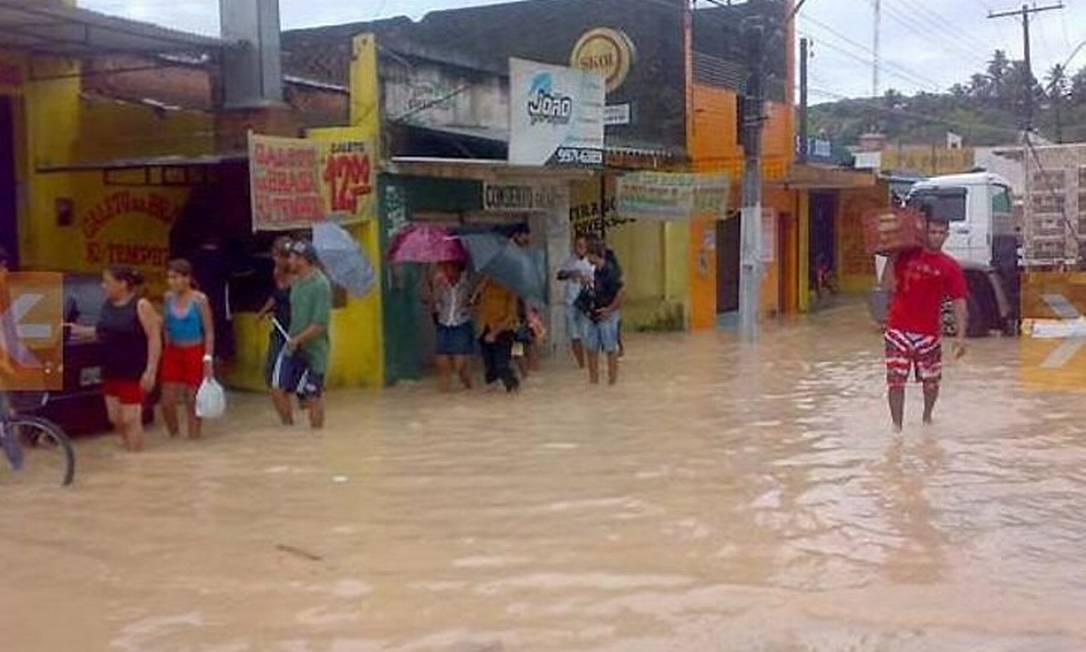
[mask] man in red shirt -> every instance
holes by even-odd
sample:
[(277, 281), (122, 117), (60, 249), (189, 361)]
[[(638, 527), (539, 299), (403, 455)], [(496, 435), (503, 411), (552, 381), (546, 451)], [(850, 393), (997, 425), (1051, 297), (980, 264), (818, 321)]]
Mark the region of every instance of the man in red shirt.
[(917, 381), (923, 383), (924, 399), (924, 423), (931, 423), (933, 410), (939, 394), (942, 367), (941, 328), (941, 308), (944, 297), (952, 300), (956, 325), (955, 359), (965, 355), (964, 340), (967, 314), (966, 299), (968, 291), (964, 274), (958, 262), (941, 250), (948, 236), (949, 224), (929, 215), (926, 227), (926, 248), (901, 252), (891, 256), (883, 278), (883, 285), (892, 296), (885, 332), (885, 352), (891, 417), (896, 430), (902, 430), (905, 398), (905, 386), (914, 368)]

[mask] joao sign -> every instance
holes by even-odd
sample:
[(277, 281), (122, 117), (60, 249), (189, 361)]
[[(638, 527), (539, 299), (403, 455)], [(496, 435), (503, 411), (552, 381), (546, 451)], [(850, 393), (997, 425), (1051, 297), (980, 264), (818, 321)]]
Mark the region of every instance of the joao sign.
[(603, 119), (605, 90), (603, 76), (598, 73), (510, 58), (511, 89), (509, 162), (516, 165), (599, 166), (603, 164), (604, 138), (604, 123)]
[(364, 141), (326, 141), (273, 137), (250, 134), (249, 143), (251, 198), (254, 230), (285, 230), (310, 227), (315, 223), (328, 220), (344, 223), (359, 221), (374, 214), (374, 173), (371, 144)]

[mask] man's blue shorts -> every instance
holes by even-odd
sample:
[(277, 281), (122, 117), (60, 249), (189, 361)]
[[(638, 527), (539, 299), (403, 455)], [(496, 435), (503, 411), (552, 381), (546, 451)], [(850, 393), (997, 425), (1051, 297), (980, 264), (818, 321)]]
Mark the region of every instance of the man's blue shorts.
[(620, 319), (620, 314), (616, 312), (599, 321), (586, 320), (583, 342), (587, 350), (594, 352), (617, 353), (619, 349), (619, 340), (618, 327)]

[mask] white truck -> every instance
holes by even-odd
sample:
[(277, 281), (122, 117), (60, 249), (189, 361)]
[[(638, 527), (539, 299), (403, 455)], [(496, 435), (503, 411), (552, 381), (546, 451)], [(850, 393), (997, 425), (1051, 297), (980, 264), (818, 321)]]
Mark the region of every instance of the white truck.
[[(986, 335), (995, 329), (1009, 335), (1018, 333), (1019, 312), (1021, 229), (1015, 218), (1010, 184), (998, 175), (986, 172), (970, 173), (935, 177), (916, 183), (907, 195), (906, 204), (911, 207), (927, 211), (950, 222), (950, 234), (943, 251), (958, 260), (965, 272), (970, 291), (968, 303), (968, 335), (972, 337)], [(884, 291), (876, 289), (871, 302), (872, 314), (880, 323), (884, 321), (887, 298)], [(876, 257), (877, 278), (881, 281), (887, 258)], [(952, 331), (953, 321), (950, 315), (944, 310), (944, 327)]]

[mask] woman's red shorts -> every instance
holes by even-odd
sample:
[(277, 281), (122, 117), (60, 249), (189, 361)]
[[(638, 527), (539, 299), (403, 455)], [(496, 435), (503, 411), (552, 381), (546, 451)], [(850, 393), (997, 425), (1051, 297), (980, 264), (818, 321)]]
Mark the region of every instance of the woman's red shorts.
[(121, 405), (142, 405), (145, 398), (145, 394), (138, 380), (118, 379), (105, 379), (103, 382), (103, 393), (106, 397), (116, 399)]
[(184, 385), (192, 389), (197, 389), (204, 380), (204, 362), (205, 346), (199, 345), (182, 347), (170, 345), (166, 345), (163, 354), (161, 368), (161, 382), (166, 383)]

